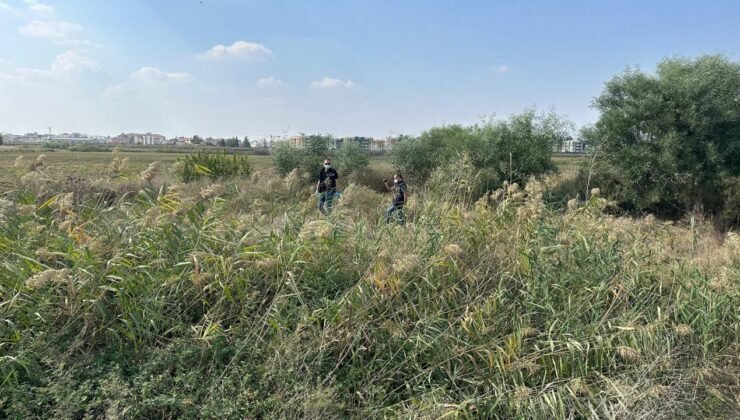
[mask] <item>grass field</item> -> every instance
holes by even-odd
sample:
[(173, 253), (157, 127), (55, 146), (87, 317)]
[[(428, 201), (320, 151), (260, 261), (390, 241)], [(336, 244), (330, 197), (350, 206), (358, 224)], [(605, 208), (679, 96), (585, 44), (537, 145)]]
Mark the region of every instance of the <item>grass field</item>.
[[(454, 176), (444, 173), (411, 193), (405, 228), (383, 223), (383, 210), (390, 198), (359, 184), (347, 183), (331, 217), (319, 216), (311, 188), (295, 172), (283, 179), (266, 170), (244, 179), (174, 183), (166, 171), (146, 167), (152, 161), (172, 162), (172, 154), (124, 154), (141, 173), (131, 172), (124, 182), (109, 179), (110, 154), (53, 152), (42, 163), (14, 168), (15, 154), (2, 154), (10, 188), (0, 199), (0, 418), (605, 418), (734, 418), (739, 414), (738, 279), (740, 275), (740, 238), (734, 232), (723, 236), (701, 220), (686, 227), (646, 219), (615, 218), (604, 213), (608, 204), (595, 190), (587, 201), (570, 200), (566, 209), (547, 204), (558, 178), (508, 186), (480, 199), (469, 196), (467, 180), (475, 174), (461, 161)], [(68, 173), (85, 174), (91, 180), (73, 184), (57, 177)], [(254, 157), (255, 166), (268, 168), (267, 157)], [(378, 158), (373, 165), (388, 169), (388, 162)]]
[[(168, 167), (184, 154), (179, 153), (151, 152), (88, 152), (54, 151), (6, 150), (0, 149), (0, 182), (13, 180), (13, 166), (16, 159), (20, 156), (24, 156), (31, 160), (42, 154), (46, 156), (46, 172), (53, 177), (76, 176), (86, 178), (90, 177), (94, 178), (107, 171), (114, 157), (124, 158), (128, 159), (130, 169), (135, 172), (140, 172), (153, 162), (158, 161)], [(264, 169), (271, 166), (270, 156), (254, 155), (250, 157), (250, 161), (256, 170)]]
[[(116, 152), (76, 152), (63, 150), (43, 151), (37, 149), (12, 147), (0, 147), (0, 183), (9, 182), (14, 179), (14, 161), (22, 155), (29, 159), (33, 159), (42, 154), (46, 156), (46, 172), (54, 177), (76, 176), (86, 178), (90, 177), (94, 178), (107, 171), (114, 157), (127, 158), (132, 172), (140, 172), (153, 162), (158, 161), (168, 166), (175, 162), (183, 153), (163, 152), (132, 151)], [(552, 158), (562, 170), (573, 170), (578, 167), (584, 158), (558, 155)], [(272, 167), (270, 155), (250, 155), (249, 159), (255, 170), (258, 171)], [(371, 166), (379, 170), (391, 172), (393, 169), (388, 156), (372, 156), (371, 161)]]

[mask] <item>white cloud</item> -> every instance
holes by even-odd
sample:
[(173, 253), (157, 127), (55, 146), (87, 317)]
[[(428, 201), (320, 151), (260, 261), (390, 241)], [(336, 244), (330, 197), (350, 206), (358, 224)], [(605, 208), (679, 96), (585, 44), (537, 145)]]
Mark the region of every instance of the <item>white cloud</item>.
[(18, 17), (22, 15), (21, 12), (2, 1), (0, 1), (0, 10), (3, 10), (10, 13), (11, 14)]
[(166, 72), (153, 67), (143, 67), (130, 75), (132, 78), (138, 80), (146, 82), (192, 82), (196, 80), (195, 77), (188, 73), (178, 72)]
[(39, 38), (55, 40), (67, 40), (72, 35), (82, 31), (83, 27), (78, 24), (62, 21), (44, 21), (34, 20), (27, 25), (19, 28), (18, 32), (23, 35)]
[(98, 69), (98, 61), (75, 50), (70, 50), (57, 56), (54, 62), (52, 63), (51, 68), (53, 72), (64, 72), (80, 70), (94, 70)]
[(258, 87), (266, 88), (271, 87), (277, 87), (286, 86), (287, 84), (283, 81), (279, 79), (272, 76), (267, 77), (259, 79), (256, 83)]
[(31, 68), (17, 68), (11, 73), (2, 74), (2, 78), (18, 83), (26, 83), (35, 84), (51, 82), (57, 83), (61, 81), (61, 78), (71, 74), (74, 72), (85, 70), (90, 71), (95, 71), (99, 69), (99, 62), (93, 58), (88, 56), (81, 52), (74, 50), (70, 50), (56, 56), (49, 69)]
[(24, 0), (24, 3), (28, 6), (29, 10), (43, 14), (48, 15), (53, 15), (55, 11), (54, 7), (41, 3), (36, 0)]
[(497, 73), (504, 73), (508, 71), (510, 69), (505, 65), (493, 65), (495, 66), (490, 66), (488, 69), (489, 71)]
[(272, 51), (264, 45), (241, 40), (234, 42), (231, 46), (217, 45), (199, 56), (202, 58), (209, 59), (226, 59), (230, 58), (249, 59), (264, 59), (272, 56)]
[(344, 88), (351, 89), (357, 86), (356, 84), (350, 80), (342, 81), (344, 80), (329, 77), (325, 77), (319, 81), (314, 81), (310, 83), (310, 87), (316, 89), (331, 89)]

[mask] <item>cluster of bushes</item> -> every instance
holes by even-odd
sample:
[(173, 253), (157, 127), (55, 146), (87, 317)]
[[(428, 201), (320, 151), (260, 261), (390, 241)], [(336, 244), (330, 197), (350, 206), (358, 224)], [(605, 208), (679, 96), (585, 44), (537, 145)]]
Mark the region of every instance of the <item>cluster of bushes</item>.
[(285, 175), (297, 168), (301, 173), (317, 176), (323, 164), (324, 159), (329, 158), (333, 159), (334, 167), (338, 169), (343, 177), (356, 172), (361, 172), (368, 166), (369, 162), (368, 152), (358, 144), (351, 142), (345, 142), (337, 151), (330, 148), (333, 138), (329, 135), (311, 135), (305, 137), (305, 148), (292, 147), (286, 144), (279, 145), (272, 150), (272, 157), (273, 165), (281, 175)]
[[(590, 158), (580, 171), (570, 190), (581, 199), (587, 199), (589, 186), (597, 185), (625, 212), (633, 214), (651, 213), (666, 218), (679, 218), (692, 211), (711, 216), (722, 230), (740, 225), (740, 87), (740, 63), (721, 56), (703, 56), (696, 59), (666, 59), (659, 64), (655, 75), (636, 70), (628, 70), (608, 82), (603, 93), (595, 99), (594, 106), (601, 114), (596, 124), (583, 130), (582, 135), (589, 142)], [(529, 110), (505, 120), (491, 120), (469, 127), (455, 125), (430, 129), (417, 138), (405, 138), (391, 151), (392, 163), (419, 184), (424, 183), (433, 171), (464, 155), (469, 156), (469, 162), (477, 171), (474, 189), (479, 195), (499, 186), (503, 181), (518, 182), (555, 170), (552, 158), (552, 148), (570, 136), (573, 124), (555, 114), (541, 115)]]
[(227, 155), (224, 153), (199, 153), (192, 155), (188, 155), (178, 159), (173, 168), (173, 172), (184, 182), (189, 182), (204, 178), (208, 178), (213, 180), (236, 176), (245, 177), (249, 176), (252, 172), (252, 168), (246, 155)]
[(569, 135), (572, 125), (568, 120), (553, 113), (545, 114), (538, 114), (533, 110), (528, 110), (521, 114), (514, 115), (507, 120), (490, 119), (479, 124), (467, 127), (456, 125), (430, 129), (417, 138), (404, 138), (392, 149), (391, 156), (393, 164), (418, 184), (425, 182), (436, 168), (446, 165), (461, 155), (470, 156), (470, 162), (478, 172), (476, 188), (480, 194), (500, 186), (504, 180), (511, 182), (521, 182), (532, 176), (540, 175), (554, 170), (555, 166), (551, 158), (553, 147), (566, 139)]

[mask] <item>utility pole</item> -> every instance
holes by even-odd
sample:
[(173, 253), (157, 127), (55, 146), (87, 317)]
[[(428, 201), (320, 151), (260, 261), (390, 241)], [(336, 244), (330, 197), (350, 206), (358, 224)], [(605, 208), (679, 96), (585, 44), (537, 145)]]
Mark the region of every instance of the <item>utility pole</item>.
[(52, 138), (52, 134), (51, 129), (53, 128), (49, 127), (48, 126), (49, 134), (48, 141), (51, 142)]

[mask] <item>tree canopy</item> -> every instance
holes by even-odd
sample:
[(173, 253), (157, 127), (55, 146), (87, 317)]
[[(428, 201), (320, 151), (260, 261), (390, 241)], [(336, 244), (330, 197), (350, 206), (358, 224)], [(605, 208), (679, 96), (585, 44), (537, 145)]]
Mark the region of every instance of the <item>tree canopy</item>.
[(696, 207), (701, 207), (711, 212), (722, 208), (723, 185), (729, 178), (740, 176), (740, 63), (719, 55), (708, 55), (694, 59), (672, 58), (663, 60), (658, 66), (655, 75), (632, 69), (616, 76), (606, 84), (604, 91), (593, 103), (600, 112), (600, 118), (591, 132), (597, 151), (604, 161), (603, 171), (610, 174), (615, 185), (619, 186), (620, 200), (637, 209), (668, 213), (681, 214)]

